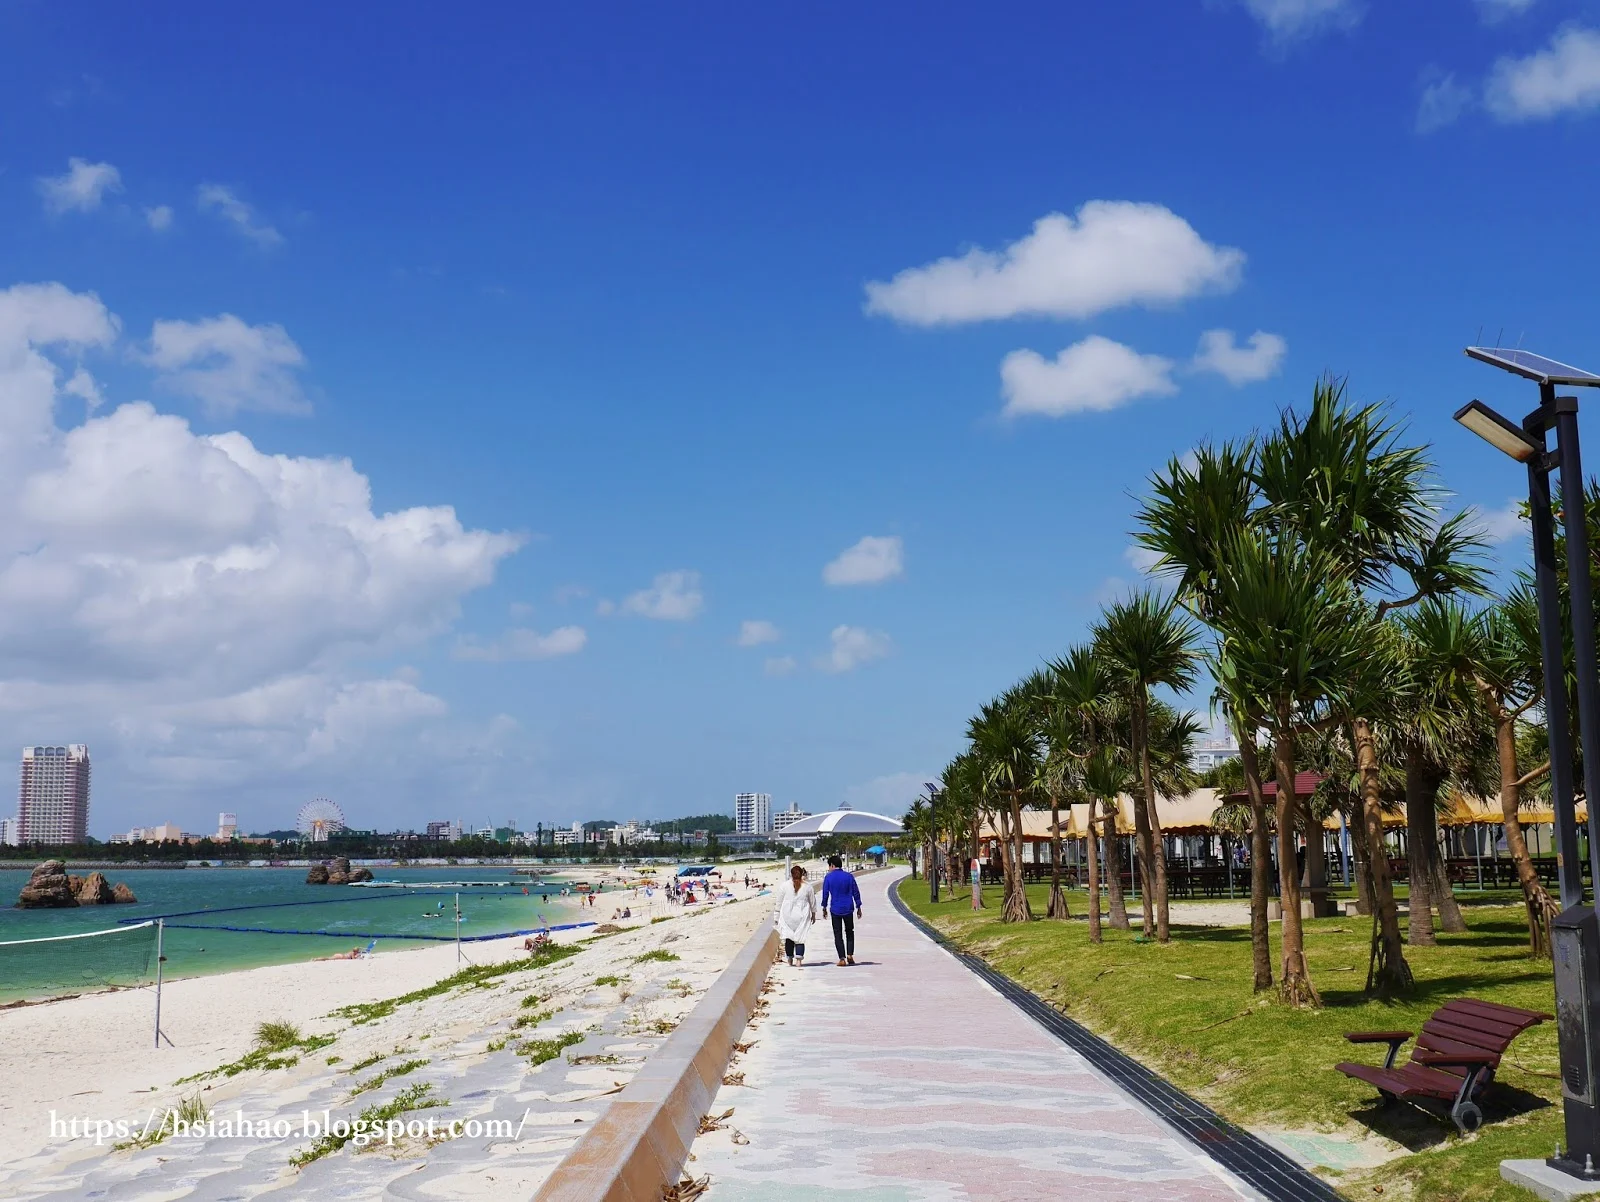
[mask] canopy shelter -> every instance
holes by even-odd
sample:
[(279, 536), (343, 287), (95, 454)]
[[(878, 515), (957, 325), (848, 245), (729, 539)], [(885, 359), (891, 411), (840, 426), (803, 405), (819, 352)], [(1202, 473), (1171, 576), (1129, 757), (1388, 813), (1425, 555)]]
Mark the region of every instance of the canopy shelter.
[[(716, 872), (713, 865), (693, 865), (680, 867), (676, 874), (678, 878), (693, 877), (707, 877)], [(720, 876), (720, 871), (715, 874)]]
[(880, 844), (876, 844), (866, 849), (866, 854), (877, 855), (881, 855), (886, 854), (886, 848)]
[(785, 840), (798, 837), (814, 838), (825, 835), (899, 835), (905, 833), (902, 824), (894, 819), (866, 811), (858, 811), (844, 805), (838, 809), (809, 817), (790, 824), (778, 833)]

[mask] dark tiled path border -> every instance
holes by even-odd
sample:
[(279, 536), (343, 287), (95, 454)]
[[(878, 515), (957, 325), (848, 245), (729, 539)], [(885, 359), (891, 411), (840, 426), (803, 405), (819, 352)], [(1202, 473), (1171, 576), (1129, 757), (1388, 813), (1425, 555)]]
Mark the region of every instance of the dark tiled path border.
[(1345, 1202), (1341, 1194), (1270, 1144), (1230, 1122), (1088, 1030), (1059, 1013), (1042, 1000), (977, 957), (962, 950), (909, 909), (894, 886), (888, 892), (898, 913), (1096, 1068), (1184, 1138), (1271, 1202)]

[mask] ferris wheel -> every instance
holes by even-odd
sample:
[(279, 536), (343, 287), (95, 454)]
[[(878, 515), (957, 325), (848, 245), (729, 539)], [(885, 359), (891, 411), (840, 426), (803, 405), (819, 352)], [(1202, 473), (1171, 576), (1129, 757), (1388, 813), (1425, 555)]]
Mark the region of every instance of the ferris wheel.
[(320, 796), (308, 802), (299, 809), (295, 827), (307, 839), (314, 842), (326, 841), (331, 833), (345, 829), (346, 823), (341, 809), (333, 800)]

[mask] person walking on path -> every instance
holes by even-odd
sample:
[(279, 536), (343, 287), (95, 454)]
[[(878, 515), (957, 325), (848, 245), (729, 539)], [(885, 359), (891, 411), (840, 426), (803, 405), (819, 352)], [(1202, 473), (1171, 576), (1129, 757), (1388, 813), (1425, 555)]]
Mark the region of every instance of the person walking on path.
[(798, 961), (803, 964), (807, 933), (817, 918), (817, 903), (814, 887), (805, 880), (806, 872), (799, 864), (791, 867), (791, 879), (788, 885), (779, 887), (775, 924), (788, 963), (792, 966)]
[(837, 854), (828, 858), (830, 870), (825, 876), (822, 888), (822, 906), (829, 913), (832, 923), (838, 966), (854, 965), (854, 921), (862, 915), (861, 895), (856, 878), (843, 868), (841, 859)]

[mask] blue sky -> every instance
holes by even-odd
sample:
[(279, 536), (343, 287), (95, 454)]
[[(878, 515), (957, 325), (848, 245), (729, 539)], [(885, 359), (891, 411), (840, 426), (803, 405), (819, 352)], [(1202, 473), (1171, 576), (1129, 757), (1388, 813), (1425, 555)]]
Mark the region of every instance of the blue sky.
[(1505, 513), (1518, 473), (1449, 421), (1472, 395), (1519, 414), (1534, 398), (1460, 353), (1496, 336), (1592, 367), (1600, 358), (1583, 280), (1600, 265), (1592, 218), (1600, 89), (1600, 4), (1552, 0), (1444, 0), (1424, 6), (1321, 0), (1170, 0), (1160, 5), (1009, 5), (930, 17), (926, 5), (625, 8), (387, 5), (381, 13), (285, 3), (258, 15), (175, 6), (10, 5), (0, 12), (0, 411), (0, 514), (0, 744), (88, 741), (96, 758), (94, 833), (172, 819), (201, 830), (224, 808), (252, 829), (283, 825), (309, 796), (334, 796), (356, 826), (671, 815), (724, 808), (745, 788), (814, 810), (845, 800), (896, 810), (955, 750), (974, 706), (1082, 635), (1098, 604), (1140, 577), (1128, 554), (1131, 496), (1171, 454), (1266, 423), (1332, 369), (1363, 399), (1389, 398), (1436, 451), (1444, 482), (1495, 530), (1507, 565), (1523, 553)]

